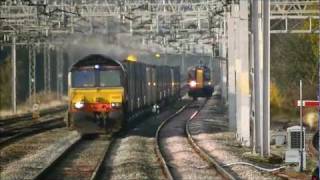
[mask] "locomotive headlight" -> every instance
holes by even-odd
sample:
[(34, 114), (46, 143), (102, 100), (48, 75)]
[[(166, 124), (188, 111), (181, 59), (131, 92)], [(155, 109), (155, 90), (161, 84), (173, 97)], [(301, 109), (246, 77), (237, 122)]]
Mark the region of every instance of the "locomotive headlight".
[(74, 106), (76, 107), (74, 108), (80, 109), (84, 107), (84, 102), (82, 101), (78, 102), (76, 102)]
[(113, 108), (117, 108), (121, 107), (121, 103), (115, 102), (113, 103), (111, 103), (111, 107)]
[(195, 87), (196, 85), (196, 81), (193, 80), (189, 82), (190, 87)]
[(211, 82), (209, 80), (208, 85), (211, 85)]

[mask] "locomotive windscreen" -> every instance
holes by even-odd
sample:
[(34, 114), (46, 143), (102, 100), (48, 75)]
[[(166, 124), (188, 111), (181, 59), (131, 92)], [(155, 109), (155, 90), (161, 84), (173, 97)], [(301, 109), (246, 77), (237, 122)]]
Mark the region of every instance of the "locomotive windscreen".
[(100, 71), (100, 86), (103, 87), (110, 87), (121, 86), (121, 74), (119, 70), (109, 70), (105, 71)]
[(210, 70), (209, 69), (205, 69), (204, 74), (204, 80), (209, 81), (211, 79), (210, 74)]
[(72, 79), (72, 87), (78, 88), (95, 87), (114, 87), (121, 86), (121, 75), (120, 70), (75, 70), (77, 71), (72, 71), (71, 75)]
[(91, 70), (85, 70), (87, 71), (81, 70), (83, 71), (73, 71), (71, 75), (72, 77), (72, 87), (94, 87), (95, 85), (95, 72)]

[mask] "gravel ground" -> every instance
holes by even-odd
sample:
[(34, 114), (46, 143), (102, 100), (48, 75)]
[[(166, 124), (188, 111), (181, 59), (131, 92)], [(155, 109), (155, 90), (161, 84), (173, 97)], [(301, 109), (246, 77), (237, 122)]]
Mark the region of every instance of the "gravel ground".
[(104, 155), (105, 149), (109, 147), (110, 141), (105, 138), (98, 138), (81, 140), (81, 142), (74, 147), (71, 151), (66, 154), (66, 158), (61, 161), (51, 170), (49, 174), (46, 174), (46, 177), (42, 179), (50, 179), (54, 180), (63, 179), (73, 180), (90, 179), (94, 171), (100, 160)]
[(131, 137), (122, 138), (117, 140), (111, 151), (111, 156), (106, 160), (105, 165), (105, 170), (101, 177), (104, 177), (101, 179), (165, 179), (162, 173), (161, 168), (157, 160), (157, 158), (154, 152), (154, 139), (150, 138), (138, 136), (129, 136)]
[(80, 138), (79, 134), (74, 131), (69, 131), (64, 128), (60, 128), (43, 133), (28, 137), (1, 149), (1, 170), (0, 175), (1, 179), (30, 179), (44, 167), (48, 165), (53, 158), (54, 158), (68, 147), (75, 141)]
[(180, 114), (173, 119), (168, 122), (162, 129), (160, 133), (160, 146), (170, 169), (174, 178), (177, 179), (223, 179), (216, 171), (193, 150), (186, 137), (185, 130), (186, 120), (197, 110), (196, 106), (192, 106), (193, 108), (189, 107)]
[(162, 171), (161, 167), (154, 150), (155, 146), (155, 140), (154, 136), (157, 128), (164, 119), (169, 116), (174, 112), (176, 108), (171, 108), (170, 110), (166, 110), (156, 117), (152, 117), (141, 119), (142, 123), (140, 123), (123, 136), (118, 138), (112, 148), (109, 155), (105, 162), (104, 169), (101, 175), (102, 179), (145, 179), (166, 179)]
[[(235, 134), (231, 132), (227, 132), (228, 126), (228, 122), (223, 110), (220, 105), (220, 101), (212, 98), (208, 101), (206, 105), (200, 112), (192, 121), (190, 125), (190, 130), (193, 137), (200, 147), (202, 148), (218, 161), (224, 164), (243, 161), (247, 162), (245, 159), (241, 158), (242, 154), (245, 153), (245, 150), (239, 146), (235, 139)], [(253, 168), (248, 166), (236, 165), (229, 168), (233, 171), (238, 175), (240, 179), (256, 180), (277, 179), (281, 178), (276, 177), (269, 173), (264, 173)]]

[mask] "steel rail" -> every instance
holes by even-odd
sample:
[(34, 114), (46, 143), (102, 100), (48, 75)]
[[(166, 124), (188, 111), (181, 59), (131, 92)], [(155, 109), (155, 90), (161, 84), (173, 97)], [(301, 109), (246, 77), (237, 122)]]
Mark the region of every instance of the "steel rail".
[(46, 174), (48, 174), (53, 167), (60, 161), (65, 158), (66, 154), (76, 147), (81, 142), (82, 138), (81, 136), (80, 138), (75, 141), (65, 150), (60, 154), (54, 158), (51, 162), (38, 173), (33, 177), (33, 180), (40, 180), (45, 178)]
[(42, 122), (37, 124), (31, 125), (22, 129), (21, 127), (21, 131), (16, 133), (11, 133), (14, 135), (6, 137), (0, 139), (0, 149), (11, 143), (15, 142), (22, 138), (36, 134), (42, 132), (53, 129), (58, 128), (66, 126), (65, 125), (63, 121), (63, 117), (57, 117), (50, 120)]
[(110, 141), (110, 142), (107, 148), (104, 149), (103, 156), (101, 157), (100, 158), (97, 165), (94, 170), (90, 178), (90, 180), (97, 180), (98, 178), (101, 174), (103, 170), (103, 168), (102, 168), (107, 157), (111, 152), (110, 152), (112, 148), (115, 143), (115, 139), (117, 138), (113, 137)]
[(161, 130), (165, 125), (166, 124), (172, 119), (178, 115), (186, 109), (189, 105), (189, 103), (181, 108), (173, 114), (164, 120), (159, 126), (156, 132), (155, 137), (156, 142), (155, 145), (155, 151), (159, 161), (162, 167), (163, 172), (167, 178), (167, 179), (172, 180), (173, 180), (172, 172), (171, 172), (160, 148), (160, 140), (159, 135)]
[[(19, 115), (15, 115), (4, 117), (0, 117), (0, 126), (12, 124), (20, 121), (31, 120), (32, 118), (32, 113), (30, 112), (28, 113), (21, 114)], [(48, 109), (40, 110), (40, 116), (44, 116), (49, 114), (62, 112), (67, 109), (67, 106), (63, 105), (64, 106), (60, 106), (53, 108)]]
[[(46, 179), (48, 176), (60, 162), (67, 158), (70, 152), (74, 151), (81, 143), (81, 142), (85, 140), (83, 136), (80, 137), (82, 138), (80, 138), (72, 144), (64, 151), (56, 157), (45, 167), (32, 179), (35, 180)], [(102, 167), (108, 154), (110, 154), (110, 149), (111, 151), (113, 144), (114, 146), (115, 140), (117, 138), (112, 137), (110, 140), (103, 137), (99, 137), (98, 136), (97, 140), (101, 140), (101, 138), (103, 138), (103, 140), (110, 141), (110, 143), (106, 146), (102, 152), (102, 155), (97, 162), (92, 173), (90, 177), (90, 180), (96, 180), (99, 176), (103, 168)], [(96, 140), (91, 140), (94, 141)]]
[(206, 102), (196, 111), (196, 112), (192, 114), (190, 118), (187, 120), (185, 128), (185, 133), (186, 131), (188, 141), (191, 146), (194, 150), (194, 151), (198, 153), (199, 156), (215, 168), (223, 177), (230, 180), (234, 180), (238, 179), (237, 177), (227, 170), (214, 158), (210, 155), (202, 148), (197, 144), (192, 135), (189, 128), (190, 128), (190, 124), (192, 120), (196, 117), (204, 106), (205, 106)]
[(41, 121), (36, 121), (28, 122), (31, 124), (21, 124), (23, 125), (17, 124), (20, 126), (6, 127), (2, 127), (1, 126), (2, 130), (0, 130), (1, 134), (0, 135), (0, 140), (1, 138), (20, 133), (20, 132), (25, 130), (26, 129), (30, 129), (39, 127), (50, 124), (51, 123), (55, 122), (59, 120), (63, 120), (64, 115), (58, 115), (60, 116), (53, 117), (49, 117), (41, 119)]

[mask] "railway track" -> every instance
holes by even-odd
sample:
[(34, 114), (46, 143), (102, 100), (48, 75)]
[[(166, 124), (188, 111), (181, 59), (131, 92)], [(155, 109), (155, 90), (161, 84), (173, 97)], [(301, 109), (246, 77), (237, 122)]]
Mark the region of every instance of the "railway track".
[[(154, 141), (147, 137), (154, 137), (153, 135), (159, 124), (154, 121), (153, 117), (148, 117), (149, 121), (149, 125), (146, 125), (146, 130), (143, 130), (143, 123), (140, 123), (138, 129), (142, 128), (139, 133), (143, 134), (140, 139), (135, 137), (127, 138), (124, 137), (138, 133), (136, 128), (132, 127), (128, 132), (126, 131), (120, 135), (114, 136), (111, 140), (105, 137), (88, 139), (84, 138), (77, 140), (71, 144), (65, 142), (65, 140), (61, 141), (52, 154), (51, 157), (42, 155), (52, 150), (52, 148), (41, 150), (41, 154), (37, 153), (36, 156), (26, 160), (22, 159), (24, 163), (23, 168), (20, 169), (16, 177), (21, 177), (28, 176), (29, 179), (102, 179), (109, 176), (102, 176), (105, 171), (109, 172), (111, 166), (107, 163), (108, 159), (122, 156), (116, 154), (122, 154), (117, 151), (119, 143), (126, 148), (131, 148), (131, 152), (137, 150), (134, 145), (138, 142), (147, 147), (150, 139), (150, 154), (153, 154), (154, 158), (154, 163), (151, 158), (146, 158), (146, 163), (150, 163), (144, 167), (155, 168), (150, 172), (156, 172), (151, 175), (149, 174), (145, 176), (150, 177), (158, 177), (157, 172), (162, 176), (162, 172), (158, 163), (156, 156), (153, 152)], [(123, 139), (131, 143), (133, 147), (126, 147), (127, 143), (121, 144)], [(163, 113), (163, 118), (158, 119), (164, 119), (175, 111)], [(15, 173), (11, 173), (11, 169), (2, 172), (6, 175), (15, 175)], [(145, 148), (140, 152), (145, 155)], [(115, 163), (113, 168), (118, 169), (118, 167)], [(154, 126), (154, 130), (150, 130), (150, 126)], [(142, 172), (145, 170), (137, 168), (137, 170)], [(112, 155), (111, 149), (116, 150)], [(139, 162), (143, 163), (140, 161), (136, 163), (140, 166)], [(66, 130), (65, 128), (61, 128), (61, 130)], [(117, 140), (118, 144), (113, 142)], [(11, 164), (15, 163), (13, 160)], [(48, 157), (47, 159), (42, 157)]]
[(64, 111), (66, 110), (66, 106), (59, 106), (54, 108), (41, 110), (40, 113), (40, 117), (37, 119), (32, 119), (32, 113), (27, 113), (5, 117), (0, 118), (0, 149), (7, 145), (16, 141), (22, 138), (29, 136), (49, 130), (56, 128), (64, 127), (65, 125), (63, 121), (64, 115)]
[[(28, 121), (32, 120), (32, 113), (25, 113), (23, 114), (10, 116), (4, 117), (0, 117), (0, 128), (3, 128), (7, 126), (13, 125), (17, 123), (23, 122), (24, 121)], [(40, 117), (43, 116), (45, 116), (51, 114), (59, 113), (65, 111), (67, 108), (67, 106), (57, 106), (59, 107), (49, 109), (45, 109), (40, 111)]]
[(227, 171), (217, 162), (198, 146), (196, 142), (193, 139), (189, 129), (189, 124), (199, 112), (206, 104), (206, 100), (204, 100), (191, 103), (185, 106), (164, 121), (159, 127), (156, 133), (156, 141), (155, 150), (163, 169), (164, 173), (168, 179), (182, 179), (180, 178), (195, 179), (202, 177), (205, 179), (237, 179)]
[(86, 179), (95, 180), (99, 176), (102, 166), (110, 148), (114, 142), (113, 138), (111, 139), (105, 136), (100, 136), (96, 135), (94, 136), (90, 136), (82, 137), (77, 141), (71, 145), (64, 151), (60, 154), (38, 173), (33, 179), (36, 180), (45, 179), (49, 180), (62, 179)]
[(39, 133), (56, 128), (64, 127), (66, 125), (63, 121), (63, 116), (59, 115), (61, 116), (57, 116), (46, 118), (45, 117), (42, 121), (29, 123), (16, 127), (12, 127), (7, 129), (3, 129), (1, 130), (0, 141), (0, 149), (7, 145), (16, 141), (22, 138), (33, 135)]
[(217, 161), (211, 156), (203, 149), (200, 147), (193, 137), (193, 136), (190, 130), (190, 124), (194, 118), (196, 116), (197, 116), (200, 111), (205, 104), (200, 108), (188, 119), (185, 127), (185, 131), (187, 135), (189, 143), (198, 154), (212, 166), (226, 179), (233, 180), (237, 179), (234, 175), (221, 166), (219, 162)]

